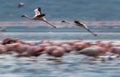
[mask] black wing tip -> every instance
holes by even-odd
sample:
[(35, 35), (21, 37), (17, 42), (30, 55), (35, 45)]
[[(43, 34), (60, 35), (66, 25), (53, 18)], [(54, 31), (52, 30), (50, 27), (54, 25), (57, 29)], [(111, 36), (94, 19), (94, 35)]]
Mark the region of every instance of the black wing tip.
[(36, 8), (40, 11), (41, 11), (41, 8), (40, 7)]
[(40, 14), (42, 15), (38, 15), (37, 17), (44, 17), (46, 15), (44, 14)]
[(41, 16), (45, 16), (47, 14), (41, 14)]

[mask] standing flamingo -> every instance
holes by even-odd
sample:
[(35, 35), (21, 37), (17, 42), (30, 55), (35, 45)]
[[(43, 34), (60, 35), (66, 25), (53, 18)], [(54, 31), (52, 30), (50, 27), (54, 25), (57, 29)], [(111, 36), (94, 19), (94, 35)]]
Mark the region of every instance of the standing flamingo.
[(32, 18), (27, 15), (23, 15), (20, 17), (24, 17), (27, 18), (31, 20), (40, 20), (50, 25), (54, 28), (55, 28), (57, 27), (48, 22), (44, 16), (46, 15), (44, 14), (42, 14), (41, 9), (42, 8), (37, 8), (33, 11), (35, 12), (35, 16)]

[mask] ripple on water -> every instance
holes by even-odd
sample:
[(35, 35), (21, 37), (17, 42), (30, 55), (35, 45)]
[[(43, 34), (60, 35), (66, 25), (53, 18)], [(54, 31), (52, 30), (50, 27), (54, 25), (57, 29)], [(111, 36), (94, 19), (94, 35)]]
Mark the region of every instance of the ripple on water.
[(54, 62), (45, 60), (45, 56), (41, 56), (37, 58), (15, 58), (14, 56), (6, 55), (2, 55), (0, 61), (0, 77), (8, 76), (9, 74), (9, 77), (40, 77), (71, 77), (80, 77), (78, 76), (85, 77), (97, 77), (95, 76), (102, 77), (100, 76), (106, 77), (104, 76), (111, 77), (118, 77), (120, 72), (119, 71), (120, 68), (118, 64), (119, 59), (117, 59), (109, 61), (103, 62), (103, 63), (99, 61), (89, 61), (82, 56), (73, 54), (69, 54), (71, 55), (67, 55), (62, 58), (63, 64), (57, 64)]

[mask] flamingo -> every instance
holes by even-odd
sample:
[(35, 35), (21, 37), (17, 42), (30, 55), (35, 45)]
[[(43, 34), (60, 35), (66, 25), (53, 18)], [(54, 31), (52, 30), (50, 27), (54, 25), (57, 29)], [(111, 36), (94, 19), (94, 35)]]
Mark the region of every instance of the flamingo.
[(83, 54), (87, 56), (96, 57), (97, 57), (106, 53), (106, 48), (98, 46), (91, 46), (83, 49), (78, 52), (79, 54)]
[(24, 6), (24, 4), (25, 3), (21, 2), (19, 3), (18, 4), (18, 8), (20, 8)]
[(26, 14), (21, 16), (22, 17), (23, 17), (27, 18), (31, 20), (40, 20), (48, 24), (54, 28), (55, 28), (57, 27), (48, 22), (44, 16), (46, 15), (44, 14), (42, 14), (41, 9), (42, 8), (37, 8), (33, 11), (35, 12), (35, 16), (32, 18), (27, 15)]
[(97, 36), (97, 34), (93, 33), (87, 26), (87, 25), (83, 23), (78, 21), (79, 20), (74, 20), (75, 25), (81, 27), (82, 27), (87, 30), (87, 31), (91, 33), (95, 36)]

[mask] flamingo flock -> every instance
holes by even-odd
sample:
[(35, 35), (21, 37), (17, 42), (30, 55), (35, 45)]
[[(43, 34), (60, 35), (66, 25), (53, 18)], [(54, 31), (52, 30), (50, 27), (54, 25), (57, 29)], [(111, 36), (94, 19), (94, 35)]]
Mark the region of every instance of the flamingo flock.
[[(53, 58), (53, 60), (59, 58), (60, 58), (72, 52), (73, 52), (79, 55), (83, 55), (88, 57), (92, 57), (96, 59), (100, 58), (100, 56), (110, 56), (107, 58), (112, 59), (114, 55), (114, 58), (119, 58), (120, 54), (120, 43), (116, 42), (108, 41), (97, 41), (93, 42), (82, 40), (67, 41), (63, 42), (58, 42), (47, 40), (43, 40), (39, 41), (36, 45), (36, 43), (26, 42), (19, 39), (10, 38), (6, 38), (4, 39), (3, 39), (0, 45), (0, 54), (6, 54), (12, 52), (17, 53), (16, 57), (37, 57), (42, 55), (45, 54), (49, 56), (52, 56)], [(108, 55), (107, 54), (107, 53), (112, 53)]]
[[(36, 15), (32, 18), (25, 14), (20, 17), (22, 17), (32, 20), (37, 20), (42, 21), (50, 25), (51, 27), (56, 28), (58, 28), (56, 26), (48, 22), (45, 17), (45, 14), (43, 14), (40, 7), (39, 7), (34, 10), (35, 14)], [(77, 26), (81, 27), (85, 29), (89, 32), (93, 34), (95, 36), (97, 36), (97, 34), (96, 34), (89, 29), (86, 24), (85, 24), (81, 22), (78, 21), (80, 20), (74, 20), (74, 22), (73, 22), (75, 26)], [(65, 21), (66, 20), (64, 20), (60, 22), (65, 23), (71, 24), (70, 23)]]
[[(7, 54), (11, 52), (18, 53), (14, 56), (17, 57), (33, 57), (31, 56), (37, 57), (42, 55), (45, 54), (49, 56), (51, 56), (54, 58), (51, 60), (56, 60), (56, 58), (60, 58), (64, 56), (66, 56), (66, 54), (68, 54), (72, 52), (77, 54), (79, 55), (83, 55), (88, 57), (92, 57), (96, 59), (101, 58), (101, 56), (108, 56), (109, 60), (110, 59), (114, 58), (112, 57), (113, 55), (115, 59), (120, 57), (120, 42), (104, 41), (100, 41), (100, 40), (93, 42), (82, 40), (67, 41), (63, 42), (57, 42), (49, 40), (42, 40), (37, 43), (26, 42), (20, 39), (10, 38), (6, 38), (2, 40), (0, 44), (0, 54)], [(37, 20), (42, 21), (46, 23), (52, 27), (52, 28), (56, 28), (58, 27), (53, 24), (51, 24), (48, 20), (47, 22), (46, 17), (45, 19), (46, 14), (42, 13), (41, 8), (39, 7), (34, 10), (35, 14), (32, 18), (25, 14), (20, 17), (22, 17), (27, 18), (31, 20)], [(78, 20), (74, 20), (72, 24), (76, 26), (81, 27), (91, 33), (92, 35), (97, 36), (97, 34), (91, 31), (85, 23), (81, 22)], [(24, 3), (19, 3), (18, 6), (18, 8), (20, 8), (24, 6)], [(70, 24), (68, 21), (63, 20), (63, 21), (60, 22)], [(106, 53), (110, 53), (109, 55)]]

